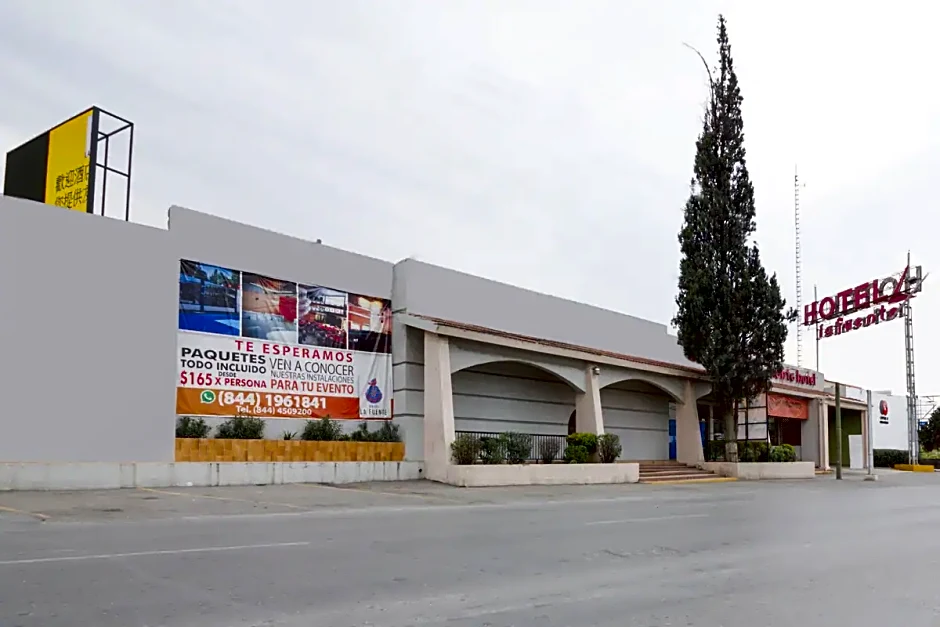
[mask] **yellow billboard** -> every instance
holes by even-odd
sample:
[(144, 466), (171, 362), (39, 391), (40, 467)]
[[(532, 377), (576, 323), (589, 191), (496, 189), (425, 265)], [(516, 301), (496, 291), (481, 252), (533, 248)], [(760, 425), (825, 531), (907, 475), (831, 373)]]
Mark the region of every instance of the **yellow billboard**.
[(93, 108), (69, 120), (49, 131), (45, 184), (45, 203), (63, 207), (73, 210), (87, 212), (89, 205), (89, 180), (92, 148)]

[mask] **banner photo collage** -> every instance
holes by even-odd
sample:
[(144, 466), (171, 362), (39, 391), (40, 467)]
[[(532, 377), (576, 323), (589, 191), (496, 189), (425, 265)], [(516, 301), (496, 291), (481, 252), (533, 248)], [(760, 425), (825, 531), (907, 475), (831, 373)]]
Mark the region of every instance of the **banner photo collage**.
[(306, 285), (188, 260), (181, 260), (179, 282), (177, 415), (196, 416), (249, 416), (279, 418), (390, 419), (392, 415), (391, 302), (386, 299), (350, 293), (324, 286)]

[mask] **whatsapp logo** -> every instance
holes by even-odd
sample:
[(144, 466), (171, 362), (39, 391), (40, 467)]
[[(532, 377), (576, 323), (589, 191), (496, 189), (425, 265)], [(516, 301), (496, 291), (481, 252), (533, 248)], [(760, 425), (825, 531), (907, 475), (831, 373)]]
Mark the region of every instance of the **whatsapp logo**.
[(216, 394), (211, 390), (203, 390), (200, 395), (200, 402), (203, 404), (210, 404), (216, 401)]

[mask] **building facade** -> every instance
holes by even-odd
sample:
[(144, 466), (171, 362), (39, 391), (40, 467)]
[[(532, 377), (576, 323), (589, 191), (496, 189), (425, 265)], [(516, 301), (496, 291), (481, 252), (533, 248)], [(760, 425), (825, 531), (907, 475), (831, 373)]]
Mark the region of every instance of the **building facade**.
[[(500, 283), (410, 259), (395, 264), (177, 207), (169, 209), (168, 229), (157, 229), (0, 196), (0, 278), (17, 299), (0, 299), (4, 345), (22, 367), (0, 382), (10, 415), (32, 417), (12, 425), (0, 445), (0, 461), (173, 461), (173, 411), (179, 376), (174, 366), (184, 295), (192, 301), (192, 285), (181, 282), (181, 260), (250, 272), (263, 280), (252, 285), (255, 309), (273, 301), (264, 277), (312, 287), (309, 296), (326, 304), (331, 289), (390, 301), (390, 315), (367, 308), (348, 313), (349, 326), (327, 340), (343, 343), (343, 333), (379, 326), (390, 328), (393, 412), (406, 444), (406, 460), (423, 460), (430, 479), (449, 463), (451, 443), (459, 432), (490, 433), (516, 431), (541, 436), (563, 436), (574, 431), (619, 434), (623, 460), (666, 460), (695, 464), (704, 460), (703, 441), (716, 436), (721, 422), (708, 401), (710, 386), (702, 368), (688, 360), (665, 325)], [(763, 414), (748, 412), (738, 436), (794, 444), (802, 458), (827, 467), (827, 423), (821, 410), (825, 394), (820, 373), (787, 367), (763, 401)], [(48, 380), (35, 375), (46, 367), (48, 357), (55, 357), (56, 371), (64, 374), (57, 394), (48, 395)], [(265, 417), (271, 437), (303, 427), (297, 418)], [(313, 339), (332, 332), (322, 316), (312, 318), (308, 332)], [(272, 322), (266, 313), (244, 319), (259, 328)], [(94, 406), (95, 411), (76, 422), (76, 410)], [(36, 430), (62, 434), (55, 438), (36, 438)], [(283, 331), (264, 331), (271, 342)]]

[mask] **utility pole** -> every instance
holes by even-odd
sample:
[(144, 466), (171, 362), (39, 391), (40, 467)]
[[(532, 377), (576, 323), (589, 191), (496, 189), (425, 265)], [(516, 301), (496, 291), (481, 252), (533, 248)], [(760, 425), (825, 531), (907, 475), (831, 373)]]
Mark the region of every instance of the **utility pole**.
[[(815, 353), (815, 368), (818, 373), (820, 370), (820, 347), (819, 326), (819, 322), (814, 326), (814, 330), (816, 338)], [(818, 304), (818, 294), (817, 287), (818, 286), (814, 285), (814, 302)], [(799, 312), (801, 316), (803, 312)]]
[[(794, 175), (794, 214), (795, 236), (795, 266), (796, 310), (802, 314), (802, 274), (801, 251), (801, 239), (799, 181), (798, 173), (795, 166)], [(803, 325), (798, 321), (796, 330), (797, 350), (797, 365), (802, 367), (802, 351)]]
[[(905, 319), (905, 349), (907, 400), (907, 409), (909, 428), (909, 452), (911, 464), (917, 464), (919, 460), (919, 446), (918, 435), (919, 423), (917, 415), (917, 401), (915, 379), (914, 344), (911, 301), (910, 292), (910, 278), (906, 286), (901, 286), (905, 291), (907, 297), (902, 307), (903, 315)], [(907, 260), (908, 278), (910, 272), (910, 252), (908, 251)]]
[(842, 384), (835, 382), (835, 422), (837, 443), (836, 450), (836, 480), (842, 480), (842, 461), (843, 457), (842, 436), (841, 396)]
[(873, 446), (874, 442), (873, 431), (873, 417), (874, 409), (872, 405), (872, 394), (871, 390), (867, 390), (867, 462), (868, 470), (866, 480), (875, 480), (873, 465)]

